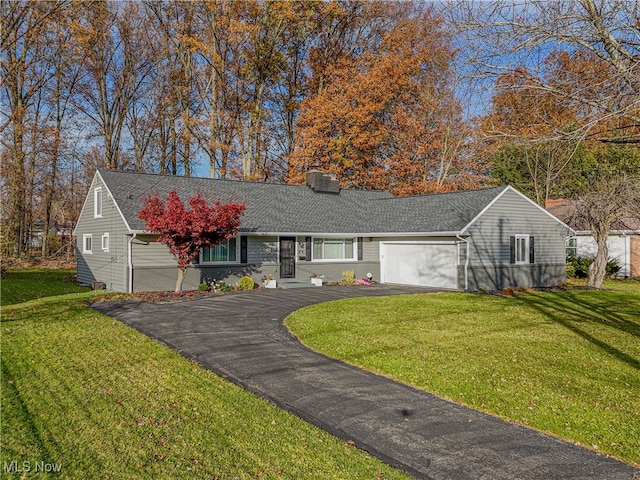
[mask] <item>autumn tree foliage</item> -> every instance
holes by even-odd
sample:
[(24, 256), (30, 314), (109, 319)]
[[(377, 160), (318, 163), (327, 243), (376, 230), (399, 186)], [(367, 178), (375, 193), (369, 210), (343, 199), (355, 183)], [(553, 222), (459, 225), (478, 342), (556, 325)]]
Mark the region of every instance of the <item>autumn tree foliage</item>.
[(125, 3), (121, 12), (115, 3), (104, 1), (87, 2), (81, 12), (82, 16), (74, 23), (76, 46), (81, 53), (79, 61), (83, 62), (86, 73), (78, 82), (76, 96), (75, 107), (83, 113), (104, 140), (105, 152), (105, 166), (110, 169), (118, 169), (126, 163), (123, 157), (123, 139), (126, 120), (139, 97), (145, 79), (153, 69), (153, 58), (146, 49), (150, 41), (145, 35), (145, 25), (141, 9), (135, 2)]
[[(449, 66), (452, 52), (446, 27), (430, 12), (428, 3), (348, 0), (306, 1), (275, 0), (246, 2), (237, 0), (112, 2), (101, 0), (87, 2), (0, 1), (0, 104), (0, 146), (2, 198), (9, 224), (3, 231), (3, 251), (18, 256), (37, 245), (41, 219), (47, 229), (75, 222), (96, 167), (188, 175), (208, 173), (212, 177), (281, 182), (299, 174), (308, 159), (318, 153), (331, 171), (346, 173), (346, 184), (368, 188), (389, 188), (398, 193), (423, 192), (423, 184), (435, 190), (462, 186), (469, 156), (462, 163), (459, 148), (468, 139), (454, 95)], [(332, 144), (323, 150), (310, 149), (327, 134)], [(342, 149), (355, 152), (340, 159)]]
[(169, 53), (161, 63), (171, 71), (164, 88), (179, 101), (180, 117), (175, 118), (175, 125), (182, 127), (184, 149), (190, 148), (185, 142), (187, 136), (194, 140), (200, 152), (206, 154), (210, 176), (241, 178), (250, 180), (281, 179), (286, 172), (286, 163), (292, 144), (299, 103), (306, 73), (307, 53), (328, 12), (341, 2), (298, 2), (284, 1), (246, 2), (222, 0), (214, 2), (189, 2), (171, 1), (166, 4), (147, 2), (147, 8), (158, 25)]
[[(623, 0), (559, 2), (528, 0), (409, 2), (346, 0), (182, 1), (92, 2), (15, 0), (0, 2), (0, 125), (1, 195), (9, 225), (3, 228), (3, 250), (19, 257), (38, 241), (37, 220), (48, 226), (75, 222), (96, 167), (189, 175), (209, 172), (211, 177), (299, 183), (308, 167), (339, 174), (344, 186), (387, 189), (399, 195), (475, 187), (487, 183), (486, 145), (491, 148), (518, 139), (511, 147), (524, 150), (530, 159), (555, 160), (548, 166), (513, 164), (558, 179), (565, 175), (562, 166), (573, 145), (587, 138), (600, 143), (631, 143), (640, 140), (639, 62), (635, 3)], [(487, 113), (484, 103), (498, 78), (503, 104), (483, 125), (481, 141), (472, 145), (471, 117)], [(462, 79), (483, 89), (465, 98)], [(536, 196), (544, 199), (547, 179), (542, 177)]]
[(448, 15), (466, 48), (462, 53), (466, 58), (466, 73), (481, 88), (487, 89), (488, 83), (503, 75), (511, 76), (520, 80), (512, 84), (513, 91), (523, 99), (543, 93), (560, 105), (574, 109), (580, 118), (579, 128), (555, 132), (556, 138), (589, 139), (612, 143), (638, 143), (640, 139), (640, 112), (637, 100), (640, 90), (639, 47), (636, 3), (623, 0), (598, 1), (594, 0), (580, 0), (569, 2), (550, 2), (543, 0), (477, 2), (461, 1), (447, 5)]
[(302, 102), (295, 148), (289, 160), (289, 183), (301, 183), (307, 170), (317, 168), (337, 175), (343, 187), (385, 189), (400, 195), (421, 193), (452, 188), (443, 181), (445, 177), (453, 178), (455, 154), (442, 163), (445, 147), (457, 143), (450, 138), (456, 134), (463, 134), (461, 111), (452, 91), (450, 64), (454, 54), (440, 19), (431, 10), (414, 15), (405, 15), (387, 30), (382, 32), (368, 51), (340, 58), (332, 65), (324, 66), (317, 93)]
[(576, 155), (583, 151), (580, 141), (571, 137), (580, 126), (580, 119), (576, 108), (558, 100), (555, 96), (548, 92), (534, 89), (534, 85), (527, 77), (526, 69), (522, 67), (514, 73), (504, 74), (497, 79), (489, 111), (479, 122), (479, 137), (484, 139), (483, 148), (477, 151), (490, 158), (492, 166), (492, 175), (503, 182), (511, 184), (543, 206), (548, 199), (561, 195), (564, 189), (567, 171)]
[[(22, 255), (34, 246), (32, 235), (36, 221), (42, 224), (46, 233), (56, 223), (65, 223), (75, 218), (79, 209), (69, 204), (79, 178), (64, 177), (69, 168), (71, 155), (70, 124), (75, 112), (70, 102), (81, 68), (74, 55), (72, 26), (79, 7), (75, 2), (31, 2), (30, 1), (0, 2), (0, 107), (0, 147), (3, 219), (10, 222), (2, 228), (3, 254)], [(41, 251), (44, 255), (58, 250), (58, 242), (47, 245), (50, 236), (42, 235)]]
[(608, 145), (631, 143), (636, 129), (625, 115), (602, 115), (602, 109), (615, 98), (622, 99), (625, 88), (608, 80), (614, 75), (613, 67), (593, 52), (580, 50), (569, 52), (558, 49), (548, 53), (535, 74), (532, 67), (519, 66), (512, 72), (502, 74), (496, 79), (495, 92), (491, 99), (491, 107), (480, 123), (480, 134), (485, 140), (485, 153), (493, 157), (493, 175), (512, 184), (526, 193), (542, 205), (552, 196), (565, 196), (576, 191), (569, 183), (576, 180), (574, 164), (580, 164), (580, 157), (603, 150)]
[(178, 276), (175, 292), (180, 294), (187, 268), (197, 257), (201, 249), (214, 246), (236, 234), (240, 223), (240, 218), (245, 209), (245, 205), (233, 202), (224, 204), (216, 200), (211, 206), (200, 192), (188, 200), (188, 209), (175, 190), (170, 192), (165, 201), (159, 198), (157, 194), (145, 198), (143, 207), (140, 211), (138, 217), (145, 222), (145, 230), (150, 232), (159, 234), (157, 241), (165, 244), (177, 260)]
[(492, 175), (503, 182), (512, 184), (543, 206), (549, 198), (568, 198), (573, 200), (574, 211), (568, 221), (591, 231), (598, 248), (589, 270), (588, 285), (599, 289), (605, 276), (608, 257), (607, 241), (614, 224), (623, 219), (638, 219), (640, 214), (640, 155), (636, 140), (638, 128), (631, 117), (631, 108), (617, 110), (616, 101), (627, 104), (630, 85), (609, 82), (616, 74), (614, 66), (590, 50), (569, 52), (555, 49), (545, 57), (544, 68), (536, 76), (524, 66), (498, 77), (490, 111), (479, 123), (492, 163)]

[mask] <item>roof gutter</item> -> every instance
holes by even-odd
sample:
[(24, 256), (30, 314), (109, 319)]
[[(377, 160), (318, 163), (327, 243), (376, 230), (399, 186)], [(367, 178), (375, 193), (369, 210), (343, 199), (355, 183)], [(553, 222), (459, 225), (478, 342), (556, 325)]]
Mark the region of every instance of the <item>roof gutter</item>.
[[(633, 230), (630, 229), (626, 230), (611, 230), (608, 235), (621, 235), (625, 236), (630, 235), (640, 235), (640, 230)], [(592, 231), (590, 230), (573, 230), (574, 235), (581, 235), (590, 236), (592, 235)]]
[(464, 272), (464, 277), (465, 291), (469, 291), (468, 278), (469, 255), (470, 246), (469, 242), (465, 238), (461, 237), (459, 233), (456, 233), (456, 238), (457, 238), (465, 243), (466, 247), (465, 257)]
[(452, 237), (457, 236), (459, 232), (455, 231), (429, 232), (292, 232), (278, 232), (276, 231), (270, 232), (238, 230), (238, 235), (247, 236), (298, 236), (325, 237), (329, 236), (360, 237)]

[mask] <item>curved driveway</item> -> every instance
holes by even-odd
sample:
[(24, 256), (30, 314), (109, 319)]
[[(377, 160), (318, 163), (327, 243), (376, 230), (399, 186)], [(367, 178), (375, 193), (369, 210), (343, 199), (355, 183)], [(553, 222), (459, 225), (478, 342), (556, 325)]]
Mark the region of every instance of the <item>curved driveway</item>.
[(283, 320), (292, 312), (307, 305), (344, 298), (414, 293), (425, 293), (427, 289), (378, 285), (369, 287), (333, 287), (263, 290), (167, 304), (150, 304), (139, 302), (93, 304), (96, 310), (120, 320), (204, 366), (285, 409), (345, 440), (352, 440), (359, 447), (418, 478), (466, 480), (471, 479), (587, 479), (630, 480), (640, 478), (640, 472), (628, 465), (534, 431), (458, 405), (424, 392), (328, 358), (305, 347), (284, 327)]

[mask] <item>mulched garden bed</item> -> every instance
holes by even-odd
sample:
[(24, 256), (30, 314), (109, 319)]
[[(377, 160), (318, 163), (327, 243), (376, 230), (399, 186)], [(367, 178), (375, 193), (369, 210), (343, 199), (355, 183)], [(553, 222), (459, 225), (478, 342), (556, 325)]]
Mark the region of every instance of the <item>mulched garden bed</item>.
[[(217, 296), (233, 294), (246, 293), (253, 291), (266, 290), (262, 287), (257, 287), (251, 290), (247, 290), (239, 288), (234, 288), (223, 291), (210, 291), (192, 290), (184, 291), (180, 294), (170, 291), (137, 292), (131, 293), (117, 293), (98, 297), (92, 302), (115, 302), (138, 301), (150, 303), (171, 303), (188, 301)], [(360, 283), (347, 284), (340, 282), (328, 282), (324, 285), (331, 286), (365, 286), (368, 284)], [(374, 282), (369, 283), (374, 285)]]

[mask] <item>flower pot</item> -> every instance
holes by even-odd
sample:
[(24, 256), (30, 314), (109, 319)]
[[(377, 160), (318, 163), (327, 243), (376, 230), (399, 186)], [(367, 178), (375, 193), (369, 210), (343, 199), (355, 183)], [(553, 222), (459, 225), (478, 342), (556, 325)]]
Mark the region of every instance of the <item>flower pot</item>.
[(272, 280), (266, 280), (264, 283), (264, 287), (267, 288), (277, 288), (276, 280), (274, 279)]
[(322, 286), (323, 282), (322, 278), (311, 278), (311, 283), (315, 285), (316, 286)]

